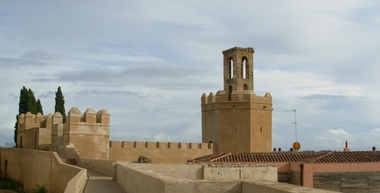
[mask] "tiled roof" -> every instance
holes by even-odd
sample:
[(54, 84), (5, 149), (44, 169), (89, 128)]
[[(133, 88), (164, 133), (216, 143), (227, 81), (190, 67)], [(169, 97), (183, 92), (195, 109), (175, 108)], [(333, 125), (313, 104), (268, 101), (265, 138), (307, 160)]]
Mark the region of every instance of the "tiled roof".
[(189, 160), (189, 163), (252, 163), (285, 162), (296, 162), (298, 161), (310, 163), (343, 163), (366, 162), (380, 162), (380, 151), (354, 151), (352, 152), (279, 152), (257, 153), (216, 153)]
[(310, 160), (310, 163), (348, 163), (369, 162), (380, 162), (380, 152), (378, 151), (353, 151), (351, 152), (330, 152), (325, 155), (326, 156), (319, 157), (313, 160)]

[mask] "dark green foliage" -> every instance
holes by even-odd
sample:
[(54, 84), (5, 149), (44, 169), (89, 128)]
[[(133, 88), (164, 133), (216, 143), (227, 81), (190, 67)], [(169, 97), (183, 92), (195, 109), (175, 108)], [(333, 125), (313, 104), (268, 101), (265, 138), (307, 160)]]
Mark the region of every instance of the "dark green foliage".
[(19, 115), (16, 115), (16, 120), (14, 128), (15, 128), (14, 133), (14, 142), (17, 143), (17, 137), (18, 123), (18, 119)]
[(19, 108), (19, 112), (17, 116), (16, 114), (16, 119), (14, 136), (14, 142), (17, 143), (17, 138), (18, 122), (18, 118), (20, 114), (25, 114), (28, 110), (28, 90), (27, 90), (24, 85), (23, 87), (20, 91)]
[(41, 113), (43, 116), (43, 111), (41, 103), (39, 99), (37, 101), (37, 112)]
[(37, 114), (37, 102), (33, 93), (31, 89), (29, 89), (28, 92), (27, 106), (28, 106), (27, 112), (31, 112), (33, 114)]
[(24, 85), (23, 87), (20, 91), (19, 110), (19, 112), (17, 116), (16, 114), (16, 118), (14, 138), (15, 143), (17, 143), (17, 139), (18, 121), (18, 116), (21, 114), (27, 114), (25, 113), (30, 112), (33, 114), (37, 114), (37, 112), (39, 112), (43, 113), (42, 110), (41, 102), (39, 100), (37, 101), (31, 89), (27, 89)]
[(9, 178), (5, 178), (7, 179), (0, 179), (0, 189), (3, 189), (10, 190), (14, 191), (18, 193), (24, 193), (25, 191), (24, 192), (23, 187), (21, 183), (21, 182), (13, 180)]
[(34, 189), (33, 190), (32, 192), (35, 193), (48, 193), (47, 189), (43, 186), (36, 185), (38, 186)]
[(20, 91), (19, 109), (19, 114), (25, 114), (28, 110), (28, 91), (25, 87), (25, 85)]
[[(18, 193), (26, 193), (26, 192), (23, 188), (23, 186), (21, 182), (16, 180), (10, 179), (12, 178), (8, 178), (2, 179), (0, 177), (0, 189), (11, 190)], [(28, 191), (28, 192), (33, 193), (48, 193), (47, 189), (43, 186), (36, 185), (36, 189), (35, 187), (32, 191)]]
[(56, 93), (55, 102), (55, 111), (53, 112), (60, 112), (63, 118), (63, 122), (66, 122), (66, 116), (64, 104), (65, 103), (63, 93), (62, 95), (61, 87), (59, 86)]

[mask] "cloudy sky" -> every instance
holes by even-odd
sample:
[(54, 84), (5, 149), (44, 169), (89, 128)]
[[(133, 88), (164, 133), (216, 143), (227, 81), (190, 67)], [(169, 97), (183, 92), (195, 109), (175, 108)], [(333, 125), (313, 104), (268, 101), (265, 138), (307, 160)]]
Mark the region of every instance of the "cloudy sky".
[(380, 93), (378, 85), (380, 81), (380, 2), (375, 0), (306, 1), (300, 0), (278, 1), (273, 0), (259, 1), (250, 0), (244, 1), (193, 1), (121, 0), (43, 1), (0, 0), (0, 146), (4, 146), (6, 142), (13, 142), (13, 128), (18, 111), (19, 93), (23, 86), (30, 88), (41, 101), (45, 114), (53, 113), (55, 92), (58, 86), (62, 87), (67, 112), (71, 107), (78, 107), (83, 113), (88, 107), (96, 110), (107, 109), (111, 114), (111, 140), (120, 140), (201, 142), (201, 121), (200, 98), (203, 93), (215, 92), (223, 88), (222, 61), (222, 51), (237, 46), (255, 48), (254, 82), (256, 95), (263, 95), (268, 91), (273, 95), (273, 147), (290, 148), (295, 139), (294, 124), (294, 112), (284, 112), (296, 108), (298, 137), (303, 150), (342, 150), (347, 139), (351, 150), (369, 150), (374, 146), (380, 148)]

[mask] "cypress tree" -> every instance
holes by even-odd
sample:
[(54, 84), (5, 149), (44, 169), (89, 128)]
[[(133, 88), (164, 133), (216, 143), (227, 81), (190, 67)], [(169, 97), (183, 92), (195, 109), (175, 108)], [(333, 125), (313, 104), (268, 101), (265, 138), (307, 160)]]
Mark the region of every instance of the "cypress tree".
[(37, 101), (37, 114), (38, 112), (41, 113), (43, 116), (43, 109), (39, 98)]
[(27, 112), (28, 106), (27, 108), (28, 94), (28, 90), (27, 90), (24, 85), (23, 87), (20, 91), (19, 108), (19, 112), (16, 116), (16, 122), (14, 128), (15, 128), (14, 133), (14, 142), (17, 143), (17, 139), (18, 123), (18, 118), (20, 114), (25, 113)]
[(60, 112), (63, 118), (63, 122), (66, 122), (66, 116), (64, 104), (65, 100), (64, 102), (64, 97), (61, 90), (61, 87), (59, 86), (56, 93), (55, 102), (55, 111), (53, 112)]
[(25, 114), (28, 110), (28, 91), (25, 87), (24, 85), (23, 87), (20, 91), (19, 109), (19, 114), (17, 115), (23, 114), (21, 113)]
[[(17, 116), (16, 114), (16, 122), (14, 127), (15, 129), (14, 136), (14, 140), (16, 144), (17, 142), (17, 138), (18, 122), (18, 118), (20, 114), (27, 114), (25, 113), (30, 112), (33, 114), (37, 114), (37, 102), (33, 93), (31, 89), (28, 90), (24, 85), (23, 87), (20, 91), (19, 108), (19, 112)], [(41, 108), (42, 110), (42, 105)]]
[(31, 112), (33, 114), (37, 114), (37, 102), (35, 98), (34, 94), (30, 88), (28, 91), (27, 105), (28, 107), (27, 111)]
[(18, 119), (19, 115), (16, 115), (16, 120), (14, 128), (15, 128), (14, 133), (14, 143), (17, 143), (17, 138), (18, 124)]

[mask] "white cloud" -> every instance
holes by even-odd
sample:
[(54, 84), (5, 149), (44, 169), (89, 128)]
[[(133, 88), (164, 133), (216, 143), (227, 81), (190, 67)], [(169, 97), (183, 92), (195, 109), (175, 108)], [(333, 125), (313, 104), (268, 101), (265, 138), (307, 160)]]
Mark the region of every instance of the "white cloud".
[[(214, 1), (201, 2), (167, 1), (163, 2), (149, 1), (144, 2), (120, 1), (106, 2), (100, 1), (54, 2), (42, 1), (22, 3), (9, 0), (0, 7), (0, 87), (0, 126), (0, 132), (10, 132), (18, 107), (18, 93), (24, 85), (40, 95), (45, 114), (53, 111), (55, 97), (51, 95), (61, 85), (65, 97), (67, 110), (76, 105), (84, 112), (86, 108), (107, 109), (111, 114), (111, 138), (119, 140), (142, 140), (168, 139), (175, 141), (200, 142), (200, 98), (203, 93), (215, 92), (222, 89), (222, 50), (237, 46), (255, 48), (255, 91), (259, 96), (268, 91), (273, 95), (273, 147), (285, 147), (292, 143), (294, 133), (289, 134), (292, 128), (293, 114), (282, 112), (293, 108), (297, 109), (299, 140), (306, 149), (341, 149), (346, 138), (355, 149), (366, 148), (372, 143), (378, 146), (376, 137), (380, 123), (377, 116), (380, 112), (376, 105), (380, 103), (380, 92), (378, 88), (380, 65), (380, 58), (378, 54), (380, 37), (379, 2), (370, 0), (320, 1), (238, 1), (218, 1), (217, 8)], [(13, 141), (12, 133), (0, 138), (0, 144)]]
[(348, 137), (351, 135), (342, 129), (334, 129), (336, 130), (332, 129), (330, 129), (328, 130), (331, 135), (339, 137)]
[(154, 139), (153, 137), (154, 141), (161, 141), (166, 142), (171, 141), (172, 137), (167, 135), (163, 133), (157, 133), (156, 135), (155, 133)]

